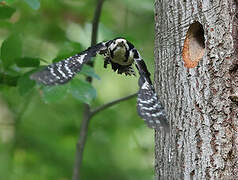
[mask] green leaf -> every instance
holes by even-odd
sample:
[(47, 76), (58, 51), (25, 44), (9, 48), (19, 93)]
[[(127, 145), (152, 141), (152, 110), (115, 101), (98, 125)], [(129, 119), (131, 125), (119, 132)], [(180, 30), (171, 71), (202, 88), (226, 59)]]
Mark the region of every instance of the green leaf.
[(37, 0), (25, 0), (25, 1), (32, 9), (36, 10), (40, 8), (40, 2)]
[(100, 80), (100, 77), (95, 73), (93, 68), (87, 65), (84, 65), (81, 71), (79, 72), (87, 76), (89, 76), (97, 79)]
[(32, 72), (28, 72), (26, 73), (19, 78), (17, 84), (19, 93), (21, 93), (19, 94), (23, 96), (25, 95), (31, 91), (35, 85), (36, 84), (35, 81), (31, 80), (29, 77)]
[(89, 105), (96, 96), (96, 91), (93, 86), (89, 83), (85, 81), (79, 79), (73, 78), (75, 79), (71, 80), (69, 89), (71, 94), (77, 99)]
[(26, 57), (22, 57), (24, 58), (20, 58), (16, 60), (16, 62), (17, 66), (22, 67), (38, 67), (40, 64), (40, 59), (36, 58)]
[(55, 43), (60, 42), (60, 43), (65, 41), (67, 40), (66, 38), (66, 34), (63, 28), (59, 25), (57, 21), (53, 21), (49, 24), (47, 24), (47, 28), (45, 30), (43, 34), (43, 38), (48, 40), (49, 41), (53, 41)]
[(55, 62), (57, 62), (64, 59), (74, 55), (82, 51), (83, 49), (81, 45), (81, 44), (74, 42), (70, 41), (66, 41), (68, 42), (65, 42), (59, 51), (59, 53), (58, 53), (56, 58), (52, 61)]
[(0, 73), (0, 85), (15, 86), (17, 85), (17, 83), (19, 76), (16, 76), (5, 74)]
[(59, 85), (55, 86), (44, 86), (43, 89), (43, 99), (45, 102), (46, 103), (51, 103), (56, 102), (64, 98), (67, 93), (68, 87), (68, 85)]
[(11, 7), (7, 6), (0, 6), (0, 19), (5, 19), (10, 18), (15, 11), (15, 9)]
[(7, 68), (11, 65), (14, 64), (16, 59), (21, 57), (22, 53), (22, 44), (20, 36), (17, 34), (12, 34), (14, 35), (10, 35), (2, 44), (1, 51), (1, 57), (3, 64), (4, 67)]
[(21, 74), (19, 71), (19, 68), (18, 70), (13, 68), (11, 69), (4, 70), (4, 72), (6, 75), (15, 76), (19, 76), (20, 78)]

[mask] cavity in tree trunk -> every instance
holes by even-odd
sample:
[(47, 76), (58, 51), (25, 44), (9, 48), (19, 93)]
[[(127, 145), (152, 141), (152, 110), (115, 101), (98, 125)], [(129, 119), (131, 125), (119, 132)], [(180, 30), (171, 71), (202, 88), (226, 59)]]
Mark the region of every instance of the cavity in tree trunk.
[(237, 1), (229, 0), (191, 0), (187, 1), (175, 0), (156, 0), (155, 3), (155, 59), (156, 66), (155, 77), (155, 81), (157, 92), (166, 109), (170, 123), (170, 133), (165, 135), (163, 132), (158, 131), (155, 135), (155, 141), (156, 145), (155, 154), (155, 161), (156, 179), (238, 179), (238, 107), (237, 103), (238, 85), (238, 42), (237, 29), (238, 31)]

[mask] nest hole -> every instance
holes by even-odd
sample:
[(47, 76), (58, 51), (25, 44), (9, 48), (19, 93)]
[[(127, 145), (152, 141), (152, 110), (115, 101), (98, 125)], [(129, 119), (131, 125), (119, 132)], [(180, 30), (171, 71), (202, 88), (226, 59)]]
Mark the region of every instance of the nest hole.
[(190, 25), (190, 26), (187, 32), (182, 53), (183, 59), (185, 64), (183, 65), (188, 68), (193, 68), (197, 66), (199, 61), (201, 60), (204, 54), (205, 48), (205, 44), (204, 31), (203, 26), (197, 21)]

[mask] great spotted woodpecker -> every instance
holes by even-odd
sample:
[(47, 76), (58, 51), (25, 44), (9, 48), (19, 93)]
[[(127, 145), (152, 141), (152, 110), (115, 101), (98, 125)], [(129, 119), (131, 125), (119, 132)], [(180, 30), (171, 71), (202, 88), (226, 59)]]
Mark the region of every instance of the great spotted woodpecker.
[(94, 46), (90, 47), (84, 51), (80, 53), (48, 66), (42, 70), (31, 75), (31, 79), (49, 86), (63, 84), (67, 82), (73, 78), (82, 68), (83, 64), (87, 63), (90, 59), (98, 54), (102, 55), (104, 58), (104, 68), (107, 68), (107, 64), (111, 64), (112, 69), (119, 74), (131, 75), (135, 75), (135, 72), (132, 66), (134, 62), (140, 76), (138, 84), (139, 86), (139, 90), (137, 100), (137, 109), (138, 113), (145, 121), (148, 127), (152, 128), (157, 129), (162, 126), (168, 129), (168, 124), (165, 111), (156, 94), (152, 83), (150, 78), (150, 74), (140, 54), (137, 50), (132, 43), (123, 38), (115, 38), (115, 39), (104, 42), (99, 43)]

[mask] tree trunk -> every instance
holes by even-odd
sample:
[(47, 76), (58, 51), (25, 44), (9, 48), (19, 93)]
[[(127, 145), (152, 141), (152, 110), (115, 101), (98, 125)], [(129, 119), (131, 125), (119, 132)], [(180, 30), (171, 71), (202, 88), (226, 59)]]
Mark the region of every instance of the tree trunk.
[(162, 131), (157, 131), (155, 135), (155, 161), (156, 179), (238, 179), (238, 95), (238, 53), (238, 18), (237, 11), (238, 5), (236, 0), (155, 0), (155, 56), (156, 60), (155, 75), (155, 82), (158, 95), (165, 106), (170, 124), (170, 133), (165, 135)]

